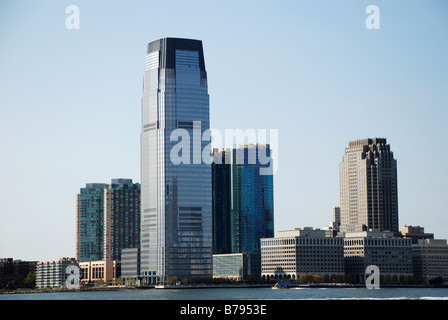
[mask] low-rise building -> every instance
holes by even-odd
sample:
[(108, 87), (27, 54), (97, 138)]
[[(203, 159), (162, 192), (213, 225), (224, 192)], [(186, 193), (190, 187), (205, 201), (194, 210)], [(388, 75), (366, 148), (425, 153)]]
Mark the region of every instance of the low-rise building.
[(78, 264), (74, 258), (61, 258), (57, 261), (46, 261), (38, 262), (36, 268), (36, 288), (60, 288), (65, 287), (66, 283), (67, 275), (66, 271), (68, 267), (73, 265), (77, 266)]
[(326, 237), (326, 230), (315, 229), (308, 227), (301, 229), (297, 228), (293, 230), (279, 231), (277, 238), (267, 238), (261, 239), (261, 252), (262, 276), (266, 278), (278, 278), (299, 279), (301, 275), (318, 275), (328, 279), (332, 276), (344, 274), (343, 238), (339, 237)]
[(240, 253), (233, 254), (213, 254), (213, 278), (224, 278), (231, 279), (239, 281), (245, 279), (249, 274), (250, 269), (248, 269), (249, 255)]
[(412, 244), (417, 244), (419, 240), (424, 239), (434, 239), (434, 234), (432, 233), (426, 233), (424, 232), (424, 228), (419, 226), (409, 226), (405, 225), (405, 226), (400, 228), (399, 231), (403, 238), (409, 238), (412, 240)]
[(127, 248), (122, 250), (121, 255), (121, 276), (123, 280), (125, 285), (140, 285), (140, 248)]
[(413, 271), (415, 275), (422, 276), (426, 284), (439, 278), (444, 283), (448, 283), (448, 245), (446, 239), (419, 239), (417, 243), (412, 245)]
[(405, 277), (413, 276), (412, 263), (412, 254), (411, 239), (407, 238), (395, 237), (393, 232), (366, 231), (346, 233), (344, 239), (344, 251), (345, 273), (354, 276), (354, 281), (364, 283), (366, 278), (366, 267), (373, 264), (379, 268), (380, 276), (392, 278), (391, 282), (402, 282)]
[(81, 283), (85, 284), (92, 283), (112, 284), (116, 284), (116, 280), (121, 274), (120, 266), (121, 268), (120, 261), (108, 261), (101, 260), (97, 261), (92, 261), (80, 262), (78, 266), (82, 269)]
[(34, 287), (34, 284), (26, 283), (26, 279), (30, 273), (36, 272), (37, 261), (29, 261), (15, 260), (12, 258), (0, 258), (0, 288), (13, 287), (23, 288), (24, 287)]

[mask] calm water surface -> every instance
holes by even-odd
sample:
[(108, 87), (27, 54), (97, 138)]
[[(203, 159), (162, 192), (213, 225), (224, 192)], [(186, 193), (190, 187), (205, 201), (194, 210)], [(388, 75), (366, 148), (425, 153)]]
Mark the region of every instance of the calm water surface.
[(18, 294), (0, 294), (0, 300), (241, 300), (265, 300), (263, 299), (275, 300), (279, 299), (284, 300), (349, 299), (354, 300), (363, 299), (386, 300), (411, 300), (415, 299), (436, 300), (448, 300), (448, 288), (383, 288), (370, 290), (365, 288), (293, 288), (281, 290), (274, 290), (270, 288), (206, 288), (202, 289), (155, 289), (133, 290), (77, 292), (38, 293)]

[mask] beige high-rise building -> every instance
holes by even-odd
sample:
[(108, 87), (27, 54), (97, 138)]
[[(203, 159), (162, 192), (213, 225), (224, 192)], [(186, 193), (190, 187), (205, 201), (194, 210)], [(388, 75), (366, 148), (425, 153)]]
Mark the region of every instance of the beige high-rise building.
[(397, 182), (397, 164), (386, 138), (369, 138), (360, 140), (350, 141), (340, 164), (340, 208), (341, 222), (340, 231), (345, 232), (353, 232), (373, 230), (384, 231), (391, 231), (398, 234), (398, 205)]

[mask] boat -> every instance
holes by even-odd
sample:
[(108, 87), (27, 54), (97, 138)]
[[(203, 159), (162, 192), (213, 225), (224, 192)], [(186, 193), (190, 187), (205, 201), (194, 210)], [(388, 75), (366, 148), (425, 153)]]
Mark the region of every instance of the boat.
[(287, 284), (281, 283), (276, 283), (273, 287), (272, 285), (272, 289), (289, 289), (289, 286)]

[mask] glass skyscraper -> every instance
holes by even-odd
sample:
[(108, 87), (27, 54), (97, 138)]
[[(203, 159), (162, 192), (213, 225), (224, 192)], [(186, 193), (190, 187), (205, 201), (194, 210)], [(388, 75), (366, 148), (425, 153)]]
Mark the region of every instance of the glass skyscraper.
[[(226, 151), (219, 151), (218, 149), (214, 149), (213, 153), (212, 174), (212, 201), (213, 223), (213, 254), (227, 254), (231, 252), (231, 228), (230, 224), (231, 202), (231, 165), (226, 163)], [(231, 154), (231, 150), (229, 150), (227, 154)]]
[[(202, 152), (210, 159), (209, 138), (202, 139), (204, 132), (209, 129), (209, 97), (202, 42), (198, 40), (171, 38), (164, 38), (148, 44), (146, 56), (142, 104), (141, 165), (141, 275), (146, 283), (162, 283), (170, 277), (176, 277), (180, 280), (185, 277), (212, 277), (212, 239), (211, 164), (202, 161)], [(186, 147), (175, 153), (180, 142), (186, 143)]]
[(103, 235), (104, 229), (104, 191), (107, 187), (107, 184), (99, 183), (88, 183), (85, 188), (81, 188), (80, 192), (77, 196), (77, 227), (76, 250), (76, 257), (79, 262), (101, 260), (103, 259), (104, 247)]
[(241, 253), (246, 255), (248, 264), (248, 275), (255, 276), (261, 276), (261, 262), (260, 239), (274, 237), (274, 198), (271, 150), (269, 145), (254, 144), (241, 146), (230, 150), (220, 151), (214, 150), (213, 157), (213, 187), (214, 247), (215, 253)]
[[(274, 237), (274, 209), (273, 186), (273, 174), (261, 174), (260, 169), (271, 170), (271, 151), (269, 145), (248, 145), (235, 149), (233, 153), (232, 174), (232, 178), (231, 237), (231, 245), (233, 253), (245, 253), (250, 255), (250, 275), (255, 276), (261, 276), (261, 258), (260, 239)], [(259, 159), (268, 158), (270, 162), (263, 164)]]

